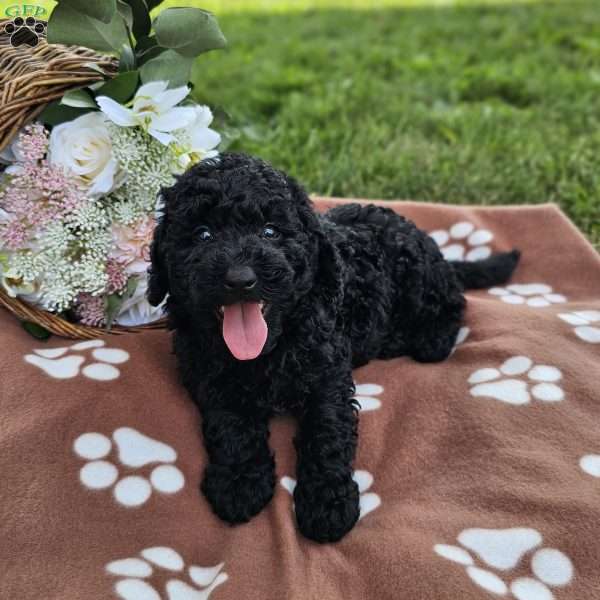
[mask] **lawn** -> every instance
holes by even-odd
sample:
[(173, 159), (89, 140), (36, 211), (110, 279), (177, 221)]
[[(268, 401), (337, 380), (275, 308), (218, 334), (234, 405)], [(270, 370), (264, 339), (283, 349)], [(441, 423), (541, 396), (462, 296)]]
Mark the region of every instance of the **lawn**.
[[(312, 193), (373, 198), (411, 198), (431, 202), (498, 204), (557, 202), (596, 245), (600, 245), (600, 16), (598, 1), (472, 3), (397, 1), (369, 2), (362, 0), (348, 2), (361, 10), (340, 9), (340, 0), (308, 1), (210, 0), (201, 5), (215, 11), (230, 44), (227, 50), (205, 54), (197, 63), (194, 76), (196, 97), (216, 108), (220, 127), (230, 131), (229, 148), (260, 155), (299, 178)], [(304, 3), (313, 8), (297, 10)]]

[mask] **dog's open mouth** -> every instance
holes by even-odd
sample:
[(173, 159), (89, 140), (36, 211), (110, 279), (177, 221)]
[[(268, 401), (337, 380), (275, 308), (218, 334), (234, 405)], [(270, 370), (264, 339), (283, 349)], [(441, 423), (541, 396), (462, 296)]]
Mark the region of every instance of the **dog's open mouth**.
[(268, 335), (268, 328), (264, 317), (270, 306), (262, 302), (239, 302), (219, 307), (218, 312), (223, 318), (223, 338), (232, 355), (239, 360), (251, 360), (260, 355)]

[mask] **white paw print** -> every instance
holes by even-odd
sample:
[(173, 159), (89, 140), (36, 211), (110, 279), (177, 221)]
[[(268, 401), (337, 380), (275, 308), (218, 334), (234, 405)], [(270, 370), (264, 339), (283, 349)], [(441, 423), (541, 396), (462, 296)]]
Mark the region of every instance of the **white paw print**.
[[(130, 357), (129, 353), (123, 350), (115, 348), (106, 348), (104, 340), (91, 340), (89, 341), (79, 342), (69, 346), (60, 348), (33, 349), (34, 354), (28, 354), (23, 358), (26, 362), (39, 368), (51, 377), (58, 379), (70, 379), (78, 376), (80, 372), (88, 378), (100, 381), (109, 381), (117, 379), (121, 373), (115, 365), (127, 362)], [(92, 362), (81, 368), (86, 359), (86, 353), (91, 350)]]
[[(224, 562), (212, 567), (201, 567), (193, 565), (187, 569), (187, 582), (182, 579), (185, 575), (185, 563), (180, 554), (170, 547), (151, 547), (141, 551), (139, 556), (116, 560), (106, 564), (106, 571), (111, 575), (122, 578), (115, 584), (115, 591), (119, 598), (126, 600), (160, 600), (164, 597), (168, 600), (208, 600), (214, 589), (228, 580), (228, 574), (222, 571)], [(161, 596), (157, 590), (158, 586), (151, 585), (146, 579), (152, 577), (156, 568), (173, 573), (164, 586), (166, 596)]]
[(491, 255), (491, 248), (487, 244), (493, 240), (493, 235), (490, 231), (482, 229), (476, 231), (474, 225), (469, 222), (458, 222), (452, 226), (447, 230), (437, 230), (430, 233), (430, 237), (437, 243), (445, 259), (450, 260), (458, 260), (475, 261), (487, 258)]
[[(584, 341), (595, 344), (600, 343), (600, 311), (596, 310), (586, 310), (567, 313), (562, 313), (558, 315), (559, 318), (571, 325), (574, 325), (574, 331), (577, 336)], [(597, 323), (597, 326), (592, 326), (592, 323)]]
[[(175, 450), (170, 446), (144, 435), (132, 428), (122, 427), (114, 431), (112, 436), (118, 452), (116, 459), (112, 462), (105, 460), (113, 448), (113, 444), (107, 436), (94, 432), (83, 433), (74, 441), (73, 449), (77, 455), (89, 461), (80, 469), (80, 481), (86, 488), (94, 490), (107, 489), (114, 485), (113, 494), (116, 501), (125, 507), (137, 507), (143, 505), (150, 497), (153, 490), (165, 494), (172, 494), (181, 490), (186, 482), (182, 473), (173, 463), (178, 459)], [(119, 471), (113, 462), (117, 462), (131, 469), (138, 469), (154, 463), (160, 463), (152, 469), (149, 478), (141, 475), (128, 475), (118, 481)]]
[(589, 454), (581, 457), (579, 464), (582, 470), (586, 473), (594, 477), (600, 478), (600, 455), (596, 454)]
[(451, 356), (456, 352), (460, 345), (464, 343), (470, 334), (470, 327), (464, 326), (460, 328), (456, 338), (454, 346), (451, 351), (449, 356)]
[(566, 302), (567, 298), (561, 294), (553, 293), (552, 287), (545, 284), (537, 283), (531, 283), (529, 284), (512, 284), (505, 287), (493, 287), (488, 290), (489, 294), (499, 297), (503, 302), (516, 305), (525, 304), (531, 307), (539, 308), (551, 306), (553, 304)]
[(360, 404), (360, 410), (364, 412), (377, 410), (381, 407), (381, 403), (380, 399), (376, 397), (382, 394), (385, 389), (380, 385), (372, 383), (358, 384), (355, 382), (356, 393), (355, 394), (355, 398)]
[[(381, 499), (378, 494), (368, 491), (372, 485), (374, 480), (373, 476), (367, 470), (356, 470), (353, 475), (353, 479), (357, 483), (360, 495), (360, 510), (359, 521), (368, 514), (373, 511), (381, 505)], [(296, 480), (287, 476), (283, 476), (280, 481), (280, 485), (285, 489), (293, 496), (294, 490), (297, 484)]]
[[(471, 395), (477, 397), (481, 396), (490, 397), (511, 404), (520, 405), (529, 403), (532, 396), (538, 400), (546, 402), (556, 402), (564, 399), (564, 393), (561, 387), (553, 383), (562, 379), (562, 373), (558, 368), (546, 365), (533, 365), (533, 361), (525, 356), (513, 356), (504, 362), (499, 368), (481, 368), (470, 375), (468, 382), (473, 385), (470, 390)], [(523, 378), (516, 379), (515, 376), (523, 376), (527, 374), (528, 381)]]
[[(463, 566), (470, 579), (476, 584), (487, 591), (504, 597), (510, 593), (518, 600), (554, 600), (555, 596), (551, 588), (558, 588), (568, 585), (574, 576), (574, 569), (571, 561), (567, 555), (559, 550), (551, 548), (539, 548), (543, 540), (542, 536), (537, 530), (529, 528), (512, 528), (508, 529), (467, 529), (461, 532), (457, 539), (461, 546), (442, 544), (436, 544), (433, 549), (439, 556)], [(519, 563), (524, 555), (537, 548), (531, 558), (530, 564), (533, 577), (518, 577), (509, 584), (491, 568), (504, 572), (506, 579), (510, 578), (510, 573)], [(472, 551), (488, 568), (477, 567), (472, 554), (468, 550)]]

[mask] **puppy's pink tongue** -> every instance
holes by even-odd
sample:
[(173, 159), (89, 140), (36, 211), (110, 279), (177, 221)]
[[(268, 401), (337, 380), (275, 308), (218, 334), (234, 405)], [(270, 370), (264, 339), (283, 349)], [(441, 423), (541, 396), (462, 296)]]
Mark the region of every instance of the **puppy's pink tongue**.
[(223, 337), (230, 351), (234, 357), (240, 360), (250, 360), (256, 358), (261, 352), (267, 339), (268, 331), (267, 325), (263, 317), (259, 302), (242, 302), (224, 307), (223, 320)]

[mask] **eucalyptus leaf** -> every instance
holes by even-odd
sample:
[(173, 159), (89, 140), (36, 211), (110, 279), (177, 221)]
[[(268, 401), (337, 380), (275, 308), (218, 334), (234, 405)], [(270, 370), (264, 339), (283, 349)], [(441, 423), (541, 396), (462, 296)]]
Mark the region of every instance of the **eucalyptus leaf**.
[(131, 31), (133, 27), (133, 21), (134, 21), (132, 8), (129, 4), (123, 0), (117, 0), (117, 10), (120, 15), (125, 22), (129, 30)]
[(93, 70), (105, 76), (106, 76), (106, 71), (100, 67), (97, 63), (91, 62), (86, 62), (81, 65), (85, 67)]
[(109, 329), (112, 327), (113, 323), (119, 312), (124, 301), (123, 297), (117, 294), (112, 294), (106, 297), (106, 328)]
[(60, 104), (59, 101), (54, 101), (46, 106), (42, 112), (36, 119), (47, 125), (53, 127), (62, 123), (70, 121), (90, 111), (90, 109), (77, 108)]
[(104, 85), (105, 85), (105, 81), (98, 81), (88, 85), (87, 88), (93, 92), (95, 92), (94, 93)]
[(112, 19), (116, 10), (116, 0), (60, 0), (60, 3), (66, 5), (75, 10), (83, 14), (108, 24)]
[(105, 83), (102, 87), (97, 90), (96, 95), (103, 96), (107, 96), (122, 104), (128, 101), (134, 94), (138, 84), (139, 76), (138, 71), (129, 71), (118, 74), (115, 78)]
[(135, 70), (136, 62), (135, 55), (129, 43), (125, 43), (122, 47), (120, 54), (119, 68), (119, 72), (125, 72)]
[(107, 329), (111, 328), (122, 307), (123, 303), (132, 297), (136, 290), (138, 285), (138, 281), (137, 277), (130, 277), (127, 282), (125, 289), (122, 293), (109, 295), (106, 299), (106, 325)]
[(149, 11), (151, 11), (162, 3), (165, 0), (147, 0), (147, 3)]
[(188, 84), (194, 58), (182, 56), (173, 50), (166, 50), (156, 57), (149, 60), (141, 67), (140, 72), (142, 83), (147, 83), (153, 81), (165, 80), (169, 82), (169, 87), (177, 87)]
[(47, 330), (43, 327), (36, 323), (28, 321), (22, 321), (21, 324), (24, 330), (28, 333), (35, 338), (39, 340), (46, 340), (50, 338), (52, 334)]
[(60, 104), (71, 107), (80, 108), (88, 108), (97, 109), (97, 106), (95, 102), (88, 92), (81, 88), (66, 91), (60, 101)]
[(151, 21), (148, 8), (145, 0), (126, 0), (133, 12), (133, 24), (132, 31), (137, 41), (149, 34), (151, 29)]
[(157, 40), (160, 46), (173, 49), (183, 56), (190, 57), (195, 57), (204, 52), (215, 49), (223, 48), (227, 42), (213, 14), (198, 8), (187, 7), (189, 8), (167, 8), (158, 15), (153, 24)]
[(116, 52), (129, 41), (124, 22), (116, 10), (110, 22), (106, 23), (77, 11), (68, 4), (59, 3), (53, 11), (48, 24), (47, 39), (50, 44), (80, 45), (100, 51)]
[(138, 39), (137, 40), (135, 49), (137, 54), (141, 54), (152, 48), (157, 47), (158, 44), (154, 35), (149, 35), (147, 36), (143, 36)]
[(127, 282), (125, 290), (123, 293), (123, 300), (127, 300), (133, 296), (138, 286), (139, 280), (137, 277), (130, 277)]
[(141, 67), (144, 64), (167, 50), (167, 49), (158, 45), (154, 36), (153, 36), (143, 38), (136, 46), (137, 65)]

